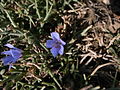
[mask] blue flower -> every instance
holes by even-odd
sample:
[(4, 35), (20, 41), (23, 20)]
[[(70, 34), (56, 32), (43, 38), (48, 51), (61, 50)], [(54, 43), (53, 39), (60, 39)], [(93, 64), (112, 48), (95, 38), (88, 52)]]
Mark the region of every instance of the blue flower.
[(57, 32), (53, 32), (52, 31), (51, 36), (53, 40), (47, 40), (46, 45), (47, 48), (51, 48), (51, 50), (50, 50), (53, 56), (56, 57), (58, 54), (63, 55), (64, 51), (64, 49), (63, 45), (67, 44), (62, 40), (60, 38), (59, 34)]
[(3, 46), (5, 46), (9, 48), (10, 48), (10, 50), (2, 52), (1, 54), (3, 54), (8, 55), (0, 60), (2, 60), (4, 65), (10, 65), (9, 68), (9, 70), (12, 66), (12, 64), (16, 62), (22, 55), (21, 52), (22, 54), (22, 50), (17, 48), (10, 44), (6, 44)]

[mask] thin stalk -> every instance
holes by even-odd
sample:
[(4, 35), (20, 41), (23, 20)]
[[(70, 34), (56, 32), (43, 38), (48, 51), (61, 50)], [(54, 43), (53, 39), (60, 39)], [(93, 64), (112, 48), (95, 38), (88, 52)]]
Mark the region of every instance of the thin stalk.
[(61, 90), (62, 90), (62, 88), (58, 81), (56, 79), (53, 75), (50, 70), (48, 72), (51, 77), (52, 79), (53, 77), (53, 79), (57, 85), (58, 85)]
[(38, 7), (37, 1), (35, 0), (35, 2), (36, 14), (37, 14), (39, 19), (41, 18)]
[(4, 10), (7, 15), (7, 16), (9, 19), (14, 28), (17, 28), (17, 26), (12, 19), (9, 14), (7, 10), (4, 9)]
[(49, 10), (48, 11), (49, 6), (48, 8), (48, 2), (49, 4), (48, 0), (46, 0), (46, 16)]

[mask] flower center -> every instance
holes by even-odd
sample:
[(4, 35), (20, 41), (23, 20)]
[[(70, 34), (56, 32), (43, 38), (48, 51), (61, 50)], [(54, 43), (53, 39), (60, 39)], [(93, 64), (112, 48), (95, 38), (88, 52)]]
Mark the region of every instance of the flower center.
[(53, 44), (53, 47), (58, 48), (60, 47), (61, 43), (57, 41)]

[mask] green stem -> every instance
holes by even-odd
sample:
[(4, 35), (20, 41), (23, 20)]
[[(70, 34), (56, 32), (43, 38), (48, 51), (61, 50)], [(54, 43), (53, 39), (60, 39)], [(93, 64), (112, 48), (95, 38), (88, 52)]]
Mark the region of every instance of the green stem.
[(58, 81), (56, 79), (53, 75), (50, 70), (48, 72), (51, 77), (52, 79), (53, 77), (53, 79), (57, 85), (58, 85), (61, 90), (62, 90), (62, 88)]

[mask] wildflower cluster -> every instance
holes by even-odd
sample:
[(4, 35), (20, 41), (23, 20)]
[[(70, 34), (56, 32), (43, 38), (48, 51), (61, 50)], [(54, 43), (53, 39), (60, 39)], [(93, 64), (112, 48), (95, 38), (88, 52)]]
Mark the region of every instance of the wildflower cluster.
[[(57, 32), (53, 32), (52, 31), (51, 36), (53, 40), (47, 40), (46, 45), (47, 48), (51, 48), (51, 50), (50, 50), (54, 58), (55, 57), (59, 54), (62, 55), (63, 55), (64, 51), (64, 47), (62, 47), (66, 44), (62, 39), (61, 41), (59, 34)], [(5, 56), (7, 57), (4, 57), (0, 60), (2, 60), (4, 65), (9, 65), (9, 71), (11, 68), (13, 63), (15, 63), (22, 55), (22, 50), (17, 48), (10, 44), (5, 44), (4, 46), (8, 47), (9, 49), (10, 47), (10, 50), (2, 52), (1, 54), (7, 55)]]

